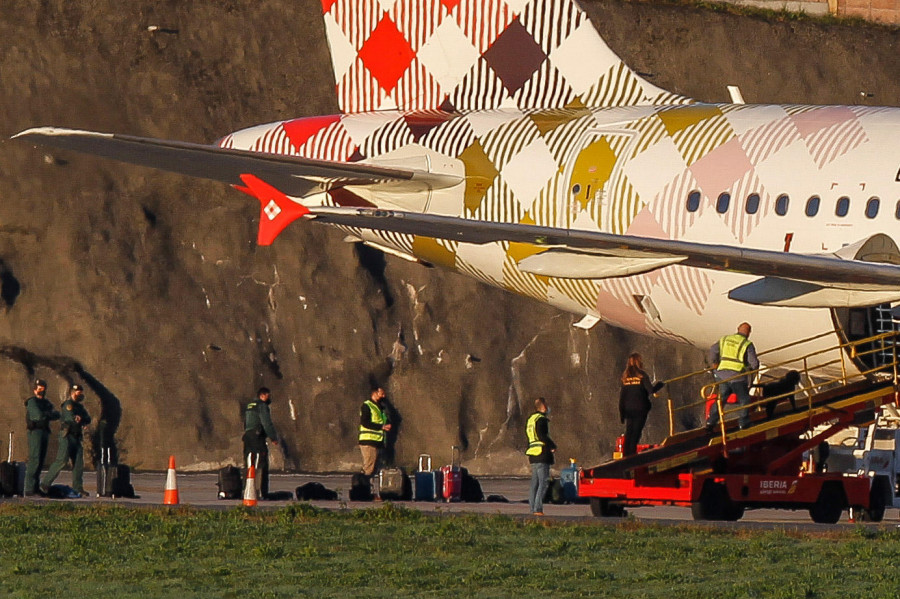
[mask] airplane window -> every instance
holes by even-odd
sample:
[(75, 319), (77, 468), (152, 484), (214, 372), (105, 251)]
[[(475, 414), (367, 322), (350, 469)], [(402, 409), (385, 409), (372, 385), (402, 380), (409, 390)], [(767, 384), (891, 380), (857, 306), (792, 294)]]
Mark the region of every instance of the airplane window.
[(900, 200), (898, 200), (895, 210), (895, 218), (899, 220), (900, 220)]
[(687, 201), (687, 210), (690, 212), (695, 212), (698, 210), (700, 203), (701, 195), (699, 191), (692, 191), (689, 195)]
[(820, 200), (819, 196), (811, 196), (808, 200), (806, 206), (806, 214), (809, 218), (815, 216), (818, 212), (820, 204)]
[(848, 196), (842, 196), (837, 200), (835, 212), (836, 216), (840, 217), (844, 217), (848, 214), (849, 210), (849, 206), (850, 200)]
[(729, 193), (724, 192), (719, 195), (717, 201), (716, 208), (717, 212), (721, 214), (726, 212), (729, 206), (731, 197)]
[(760, 195), (755, 193), (748, 195), (746, 200), (745, 209), (747, 214), (755, 214), (758, 212), (760, 201)]
[(789, 196), (786, 194), (780, 194), (776, 200), (775, 207), (775, 211), (779, 216), (783, 216), (787, 214), (789, 203)]
[(871, 219), (876, 217), (878, 213), (880, 206), (880, 202), (879, 198), (875, 197), (871, 197), (866, 204), (865, 215)]

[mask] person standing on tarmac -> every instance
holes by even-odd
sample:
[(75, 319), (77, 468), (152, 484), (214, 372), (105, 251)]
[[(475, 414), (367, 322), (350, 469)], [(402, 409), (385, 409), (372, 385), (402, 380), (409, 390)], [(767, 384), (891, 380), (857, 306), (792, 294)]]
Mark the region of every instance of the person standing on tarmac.
[[(749, 339), (751, 331), (751, 325), (745, 321), (739, 325), (736, 333), (722, 337), (719, 341), (712, 345), (709, 351), (710, 362), (716, 366), (715, 379), (720, 382), (718, 388), (718, 395), (723, 404), (732, 393), (736, 395), (740, 406), (746, 406), (751, 402), (749, 392), (749, 384), (748, 377), (739, 374), (759, 369), (759, 363), (754, 345)], [(706, 425), (708, 432), (712, 432), (719, 421), (719, 411), (714, 405), (710, 412)], [(739, 428), (743, 429), (749, 425), (749, 409), (745, 407), (741, 411), (739, 417)]]
[(82, 404), (84, 397), (83, 389), (80, 385), (76, 384), (71, 387), (70, 398), (63, 402), (61, 409), (61, 422), (58, 452), (56, 459), (52, 464), (42, 480), (40, 487), (41, 493), (49, 494), (49, 488), (67, 462), (72, 461), (72, 485), (76, 493), (82, 496), (87, 495), (83, 487), (83, 433), (91, 421), (90, 415)]
[(362, 457), (362, 472), (370, 478), (375, 472), (379, 456), (385, 444), (385, 434), (390, 431), (392, 427), (381, 404), (385, 397), (385, 392), (383, 388), (377, 387), (371, 391), (370, 396), (360, 407), (360, 420), (358, 442)]
[(529, 418), (526, 424), (526, 432), (528, 447), (526, 451), (532, 470), (532, 474), (529, 501), (529, 506), (534, 516), (543, 516), (543, 500), (548, 484), (550, 472), (550, 467), (554, 462), (554, 453), (556, 449), (556, 445), (549, 436), (549, 420), (548, 415), (550, 411), (546, 401), (542, 396), (535, 400), (535, 411)]
[(50, 432), (50, 421), (60, 419), (60, 413), (54, 409), (50, 401), (45, 398), (47, 383), (41, 379), (37, 379), (34, 384), (34, 394), (25, 401), (29, 453), (26, 467), (24, 491), (26, 495), (33, 495), (39, 493), (39, 477), (45, 461)]
[(278, 446), (277, 433), (271, 419), (270, 410), (271, 393), (269, 389), (261, 386), (257, 392), (257, 398), (246, 405), (244, 413), (245, 427), (242, 439), (243, 443), (244, 460), (248, 467), (252, 463), (256, 469), (257, 484), (259, 489), (261, 498), (266, 499), (269, 493), (269, 457), (267, 443), (267, 439), (271, 439), (273, 445)]
[(624, 372), (621, 377), (622, 386), (620, 391), (619, 406), (620, 420), (626, 427), (624, 435), (623, 456), (635, 455), (638, 444), (651, 407), (650, 397), (662, 388), (662, 383), (651, 384), (649, 376), (643, 369), (642, 356), (638, 353), (634, 353), (629, 356)]

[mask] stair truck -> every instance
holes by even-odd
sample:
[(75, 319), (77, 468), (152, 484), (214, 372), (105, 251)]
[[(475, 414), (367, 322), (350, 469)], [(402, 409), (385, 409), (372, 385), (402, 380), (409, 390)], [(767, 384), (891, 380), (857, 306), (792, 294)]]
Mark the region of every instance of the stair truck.
[[(589, 499), (594, 516), (623, 516), (628, 506), (676, 505), (690, 507), (694, 520), (739, 520), (749, 508), (807, 509), (814, 523), (836, 523), (845, 510), (859, 518), (879, 522), (896, 494), (895, 479), (886, 482), (883, 476), (865, 468), (842, 470), (811, 467), (805, 457), (826, 440), (853, 426), (861, 430), (874, 423), (881, 406), (897, 406), (898, 392), (897, 361), (894, 343), (898, 334), (891, 332), (860, 340), (845, 341), (835, 347), (815, 351), (749, 374), (758, 377), (768, 372), (796, 369), (802, 371), (802, 385), (795, 391), (796, 409), (782, 401), (769, 419), (763, 406), (784, 397), (767, 398), (750, 404), (751, 423), (741, 431), (736, 424), (739, 409), (717, 400), (716, 407), (722, 416), (718, 428), (710, 433), (703, 427), (674, 432), (677, 412), (699, 411), (716, 389), (715, 383), (700, 384), (712, 378), (709, 370), (688, 374), (678, 380), (697, 380), (702, 400), (677, 407), (669, 397), (669, 435), (662, 443), (630, 456), (580, 470), (579, 495)], [(880, 362), (858, 368), (858, 360), (878, 351)], [(776, 349), (780, 350), (806, 343), (809, 339)], [(869, 461), (877, 455), (869, 451)]]

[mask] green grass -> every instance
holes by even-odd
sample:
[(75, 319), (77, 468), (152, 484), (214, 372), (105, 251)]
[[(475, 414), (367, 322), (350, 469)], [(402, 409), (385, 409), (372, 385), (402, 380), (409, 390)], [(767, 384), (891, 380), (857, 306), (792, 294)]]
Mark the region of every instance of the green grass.
[(897, 597), (900, 586), (895, 564), (900, 563), (900, 533), (895, 529), (842, 529), (838, 532), (808, 533), (643, 525), (627, 520), (618, 525), (519, 520), (501, 516), (432, 516), (387, 504), (375, 510), (328, 512), (298, 503), (275, 511), (138, 508), (63, 504), (33, 505), (7, 503), (0, 505), (0, 586), (4, 597), (367, 597), (717, 597)]

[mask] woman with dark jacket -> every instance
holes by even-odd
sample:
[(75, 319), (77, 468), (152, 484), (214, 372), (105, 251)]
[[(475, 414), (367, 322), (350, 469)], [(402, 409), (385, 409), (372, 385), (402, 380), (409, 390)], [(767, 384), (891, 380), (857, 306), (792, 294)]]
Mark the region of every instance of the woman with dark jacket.
[(621, 377), (622, 387), (620, 392), (619, 405), (620, 420), (625, 426), (623, 450), (623, 455), (628, 456), (636, 453), (638, 444), (651, 407), (650, 397), (662, 388), (662, 383), (652, 384), (648, 375), (643, 369), (642, 358), (639, 353), (634, 353), (629, 356), (624, 372)]

